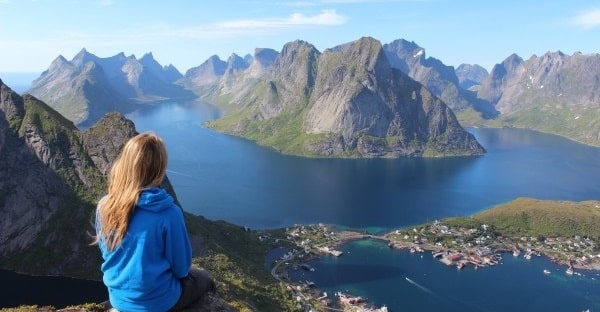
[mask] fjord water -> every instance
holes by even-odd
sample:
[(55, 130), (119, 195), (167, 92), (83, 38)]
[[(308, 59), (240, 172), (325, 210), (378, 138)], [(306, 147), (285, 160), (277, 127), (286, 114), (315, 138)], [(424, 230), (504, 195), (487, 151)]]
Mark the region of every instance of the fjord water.
[(202, 126), (201, 122), (218, 117), (218, 111), (204, 104), (162, 104), (127, 115), (135, 122), (138, 131), (154, 130), (165, 139), (169, 153), (168, 173), (184, 209), (211, 219), (220, 219), (257, 229), (289, 226), (295, 224), (324, 223), (373, 231), (382, 231), (451, 216), (466, 216), (519, 197), (533, 197), (542, 199), (579, 200), (600, 199), (600, 149), (579, 144), (560, 137), (525, 130), (511, 129), (469, 129), (487, 150), (487, 154), (481, 156), (434, 159), (411, 158), (391, 159), (319, 159), (283, 155), (269, 148), (261, 147), (243, 139), (222, 134)]
[[(488, 151), (484, 156), (435, 159), (319, 159), (283, 155), (243, 139), (218, 133), (202, 126), (201, 122), (218, 117), (218, 111), (209, 105), (172, 103), (151, 107), (128, 115), (136, 124), (138, 131), (154, 130), (165, 139), (169, 152), (169, 175), (184, 209), (211, 219), (220, 219), (257, 229), (289, 226), (295, 224), (324, 223), (376, 232), (380, 232), (451, 216), (466, 216), (522, 196), (544, 199), (569, 200), (600, 200), (600, 149), (579, 144), (560, 137), (516, 129), (468, 129)], [(319, 288), (330, 292), (340, 290), (363, 296), (378, 305), (386, 304), (391, 311), (437, 310), (457, 311), (580, 311), (585, 309), (600, 310), (600, 277), (596, 272), (589, 272), (584, 276), (567, 277), (564, 269), (538, 257), (529, 262), (507, 255), (500, 266), (476, 270), (468, 269), (461, 271), (444, 266), (426, 253), (423, 258), (406, 252), (391, 250), (379, 242), (360, 241), (344, 245), (342, 258), (324, 257), (310, 264), (316, 268), (314, 273), (295, 272), (298, 280), (311, 279)], [(549, 276), (541, 272), (546, 268), (553, 272)]]

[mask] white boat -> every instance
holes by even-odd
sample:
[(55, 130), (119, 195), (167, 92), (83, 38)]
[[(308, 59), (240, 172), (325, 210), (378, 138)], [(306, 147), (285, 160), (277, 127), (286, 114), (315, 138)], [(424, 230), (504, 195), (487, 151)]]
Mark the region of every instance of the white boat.
[(547, 269), (545, 269), (543, 270), (544, 274), (550, 274), (551, 272)]
[(567, 271), (566, 269), (566, 274), (571, 275), (575, 274), (574, 273), (573, 269), (572, 267), (568, 267)]

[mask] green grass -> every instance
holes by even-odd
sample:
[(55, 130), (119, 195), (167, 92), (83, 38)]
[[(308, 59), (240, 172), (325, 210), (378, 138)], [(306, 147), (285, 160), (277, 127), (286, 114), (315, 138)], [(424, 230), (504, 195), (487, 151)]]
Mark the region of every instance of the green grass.
[(493, 225), (497, 231), (507, 236), (522, 236), (535, 237), (542, 236), (549, 237), (553, 236), (572, 237), (578, 235), (600, 240), (600, 202), (596, 201), (573, 202), (567, 201), (558, 201), (540, 200), (528, 198), (520, 198), (473, 216), (476, 220)]

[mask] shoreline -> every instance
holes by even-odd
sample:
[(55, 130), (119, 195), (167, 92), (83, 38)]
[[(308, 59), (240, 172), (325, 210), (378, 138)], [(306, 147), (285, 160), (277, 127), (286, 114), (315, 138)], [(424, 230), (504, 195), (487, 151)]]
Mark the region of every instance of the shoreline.
[[(507, 254), (516, 257), (521, 256), (528, 260), (537, 257), (544, 257), (554, 264), (566, 267), (562, 270), (566, 276), (586, 276), (586, 273), (578, 272), (584, 270), (596, 273), (600, 271), (600, 254), (583, 263), (580, 258), (539, 247), (536, 239), (494, 237), (481, 235), (481, 231), (460, 228), (461, 232), (469, 233), (477, 237), (478, 244), (472, 244), (465, 238), (461, 244), (449, 246), (439, 240), (428, 239), (425, 235), (432, 227), (445, 228), (442, 222), (437, 222), (410, 229), (402, 229), (377, 235), (354, 230), (339, 230), (335, 226), (323, 225), (298, 225), (285, 233), (286, 239), (278, 238), (287, 245), (276, 246), (286, 248), (286, 255), (274, 260), (271, 270), (271, 275), (280, 282), (287, 286), (294, 297), (326, 307), (341, 304), (339, 296), (329, 296), (325, 293), (321, 294), (319, 286), (308, 280), (291, 280), (289, 273), (293, 270), (314, 271), (309, 262), (327, 255), (338, 257), (344, 257), (341, 247), (354, 241), (365, 240), (375, 240), (383, 242), (391, 249), (404, 250), (414, 253), (422, 253), (429, 252), (443, 264), (463, 269), (468, 266), (472, 266), (476, 269), (502, 264), (501, 259)], [(436, 232), (435, 237), (449, 239), (446, 235), (459, 234), (454, 228), (448, 227), (448, 231)], [(551, 241), (572, 244), (571, 239), (555, 238)], [(369, 311), (387, 311), (385, 306), (378, 308), (371, 306)], [(368, 306), (368, 302), (359, 300), (361, 305), (352, 308)], [(591, 240), (587, 249), (595, 249), (595, 243)], [(550, 270), (544, 268), (544, 274), (551, 274)], [(342, 293), (346, 296), (360, 298), (348, 293)]]
[[(298, 266), (328, 254), (338, 257), (344, 254), (337, 250), (349, 242), (368, 239), (382, 241), (390, 248), (400, 250), (407, 250), (413, 253), (431, 252), (432, 256), (437, 258), (441, 257), (440, 262), (447, 265), (456, 265), (461, 269), (466, 266), (484, 267), (498, 265), (500, 259), (493, 257), (508, 254), (518, 257), (522, 253), (525, 258), (530, 259), (534, 256), (539, 257), (544, 257), (553, 263), (571, 270), (600, 271), (600, 254), (592, 261), (585, 263), (581, 261), (577, 261), (574, 257), (562, 258), (544, 248), (537, 248), (523, 247), (519, 243), (509, 242), (496, 242), (482, 248), (490, 248), (482, 253), (480, 245), (468, 248), (455, 248), (442, 246), (427, 242), (418, 242), (402, 240), (393, 237), (406, 229), (398, 230), (379, 235), (349, 230), (338, 230), (332, 227), (329, 231), (335, 238), (315, 245), (308, 249), (301, 244), (294, 244), (303, 250), (304, 254), (300, 251), (287, 259), (278, 261), (272, 272), (273, 276), (277, 275), (276, 270), (283, 265), (282, 273), (287, 277), (287, 271), (294, 265)], [(456, 260), (447, 259), (449, 255), (454, 256)], [(330, 227), (321, 224), (316, 227)]]

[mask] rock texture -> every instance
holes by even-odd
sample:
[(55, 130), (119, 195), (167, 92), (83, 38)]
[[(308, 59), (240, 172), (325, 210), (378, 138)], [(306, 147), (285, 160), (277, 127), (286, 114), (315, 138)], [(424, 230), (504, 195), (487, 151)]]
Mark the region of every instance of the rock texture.
[(586, 55), (579, 53), (568, 55), (560, 52), (549, 52), (539, 57), (534, 55), (525, 61), (518, 55), (514, 54), (505, 59), (502, 63), (495, 65), (487, 79), (482, 82), (478, 97), (493, 104), (498, 111), (502, 113), (502, 120), (512, 126), (528, 128), (559, 134), (590, 144), (600, 145), (600, 85), (600, 54), (590, 54)]
[[(473, 137), (461, 128), (451, 110), (440, 100), (420, 84), (391, 66), (379, 41), (372, 38), (362, 38), (356, 41), (333, 48), (321, 53), (308, 42), (296, 41), (286, 44), (275, 60), (272, 67), (261, 81), (250, 86), (238, 83), (235, 89), (221, 89), (221, 95), (231, 98), (230, 104), (239, 110), (222, 129), (242, 136), (250, 134), (251, 139), (273, 141), (293, 141), (298, 149), (292, 153), (334, 157), (383, 157), (465, 155), (482, 154), (484, 150)], [(249, 73), (242, 73), (237, 79), (242, 82), (244, 74)], [(288, 148), (275, 145), (280, 151)], [(290, 136), (282, 140), (281, 135)]]
[(146, 54), (138, 61), (134, 55), (127, 57), (122, 53), (106, 58), (100, 58), (83, 49), (69, 62), (62, 56), (57, 57), (46, 71), (42, 73), (40, 77), (33, 82), (29, 93), (44, 101), (74, 123), (85, 127), (90, 126), (108, 112), (116, 110), (123, 112), (129, 111), (134, 108), (135, 104), (172, 99), (188, 99), (194, 97), (193, 93), (174, 83), (183, 76), (171, 65), (163, 68), (159, 63), (155, 61), (151, 53)]
[(545, 53), (542, 57), (533, 56), (526, 61), (513, 54), (501, 63), (495, 66), (487, 79), (482, 83), (482, 88), (478, 94), (480, 98), (492, 102), (501, 113), (510, 113), (524, 107), (545, 102), (557, 105), (585, 107), (599, 107), (600, 101), (600, 54), (584, 55), (578, 52), (571, 56), (560, 52)]
[[(75, 125), (43, 102), (30, 95), (20, 96), (0, 81), (0, 268), (36, 275), (58, 275), (100, 280), (100, 253), (97, 246), (90, 246), (96, 202), (106, 191), (106, 173), (125, 142), (136, 133), (133, 123), (117, 113), (107, 114), (97, 123), (85, 131), (78, 130)], [(217, 284), (218, 296), (209, 296), (187, 311), (233, 311), (235, 307), (248, 306), (267, 311), (279, 311), (283, 305), (279, 300), (283, 294), (275, 281), (264, 268), (264, 254), (269, 247), (268, 243), (259, 241), (259, 234), (236, 225), (212, 221), (183, 212), (193, 247), (194, 264), (210, 271)], [(18, 311), (54, 311), (54, 308), (23, 307)], [(177, 200), (174, 189), (166, 178), (162, 186)], [(81, 311), (91, 306), (84, 304), (82, 308), (68, 308), (63, 311)], [(101, 308), (92, 311), (105, 311)]]
[(122, 145), (135, 131), (132, 123), (124, 120), (122, 116), (115, 114), (108, 115), (94, 127), (82, 132), (71, 122), (43, 102), (30, 95), (20, 96), (0, 81), (0, 208), (0, 254), (2, 258), (0, 265), (20, 271), (45, 274), (77, 274), (97, 264), (98, 254), (96, 250), (88, 246), (90, 237), (84, 234), (89, 226), (96, 201), (105, 190), (105, 174), (109, 165)]
[(191, 68), (186, 72), (184, 76), (185, 82), (188, 86), (193, 87), (199, 87), (207, 85), (211, 85), (218, 81), (218, 79), (224, 75), (227, 68), (227, 63), (221, 60), (217, 55), (213, 55), (200, 65), (196, 67)]
[(0, 254), (3, 258), (14, 253), (24, 251), (35, 243), (38, 234), (47, 228), (49, 219), (64, 206), (71, 194), (69, 188), (59, 176), (43, 163), (44, 157), (47, 161), (50, 157), (46, 144), (31, 126), (26, 125), (21, 128), (26, 112), (24, 99), (14, 92), (0, 81), (0, 208)]
[(486, 79), (489, 74), (486, 69), (476, 64), (462, 64), (456, 68), (455, 73), (458, 78), (459, 82), (461, 88), (468, 90), (474, 91), (478, 91), (482, 82)]
[[(392, 66), (401, 70), (415, 80), (420, 82), (424, 85), (435, 95), (439, 97), (454, 109), (461, 109), (468, 105), (468, 101), (461, 98), (457, 88), (459, 83), (453, 67), (444, 65), (440, 60), (431, 57), (427, 57), (425, 49), (412, 42), (400, 39), (382, 46)], [(446, 99), (441, 95), (445, 92), (450, 92), (449, 88), (456, 95), (455, 99)]]

